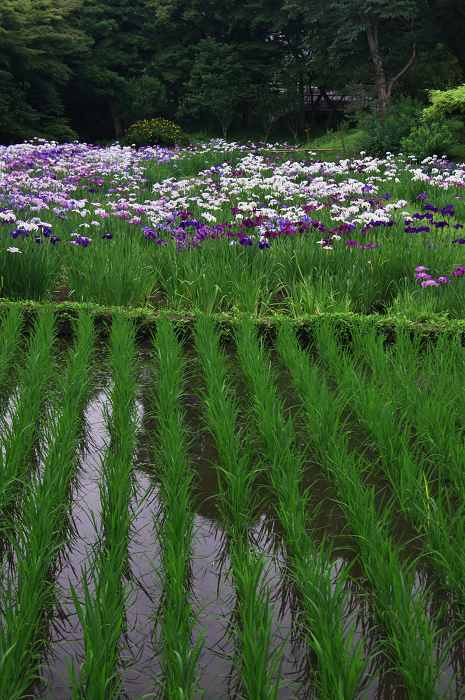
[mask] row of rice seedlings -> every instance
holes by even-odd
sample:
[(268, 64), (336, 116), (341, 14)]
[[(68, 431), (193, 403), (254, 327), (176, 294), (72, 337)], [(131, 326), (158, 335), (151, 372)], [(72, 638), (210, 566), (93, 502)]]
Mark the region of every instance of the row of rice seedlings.
[(406, 419), (415, 430), (418, 442), (434, 465), (434, 477), (448, 479), (454, 483), (460, 496), (465, 496), (465, 477), (462, 469), (465, 458), (462, 421), (459, 408), (463, 401), (462, 384), (453, 381), (457, 364), (457, 355), (460, 347), (460, 337), (455, 337), (455, 342), (446, 334), (440, 337), (436, 346), (429, 345), (425, 351), (423, 339), (416, 333), (412, 339), (410, 332), (400, 328), (397, 332), (395, 346), (385, 351), (383, 347), (383, 336), (377, 335), (375, 328), (354, 330), (353, 338), (356, 357), (365, 357), (373, 373), (372, 385), (377, 384), (390, 399), (403, 410)]
[(53, 372), (52, 347), (56, 336), (53, 312), (49, 309), (41, 314), (30, 340), (25, 365), (19, 371), (19, 387), (10, 401), (9, 422), (5, 416), (1, 419), (0, 456), (0, 514), (13, 504), (21, 488), (27, 469), (29, 455), (38, 436), (37, 424), (41, 416), (47, 386)]
[(421, 340), (419, 335), (411, 339), (404, 329), (397, 333), (395, 346), (388, 359), (384, 353), (378, 353), (378, 365), (383, 365), (392, 375), (390, 390), (394, 390), (396, 397), (405, 407), (406, 417), (413, 426), (418, 436), (418, 441), (435, 465), (434, 474), (440, 480), (445, 478), (451, 481), (461, 499), (465, 504), (465, 476), (463, 468), (465, 461), (465, 448), (463, 428), (463, 415), (459, 409), (463, 406), (462, 385), (451, 381), (455, 373), (452, 368), (464, 361), (457, 362), (457, 351), (461, 346), (459, 337), (452, 345), (449, 338), (442, 336), (435, 347), (429, 346), (426, 353), (422, 353)]
[(244, 434), (239, 426), (240, 412), (235, 389), (229, 378), (230, 369), (224, 351), (220, 348), (221, 336), (214, 328), (215, 324), (211, 318), (200, 316), (196, 322), (195, 343), (206, 383), (205, 404), (205, 415), (208, 427), (215, 440), (221, 462), (217, 466), (219, 490), (220, 509), (228, 537), (231, 566), (230, 570), (237, 597), (237, 607), (232, 627), (235, 649), (232, 663), (240, 685), (242, 697), (252, 700), (270, 700), (275, 699), (282, 683), (280, 678), (283, 661), (283, 642), (273, 646), (273, 618), (274, 608), (271, 602), (271, 588), (266, 579), (266, 565), (264, 556), (249, 546), (250, 529), (253, 521), (253, 513), (257, 506), (253, 490), (255, 479), (261, 468), (253, 465), (252, 445), (249, 433)]
[[(383, 468), (397, 494), (403, 510), (426, 540), (429, 555), (437, 573), (443, 583), (453, 590), (460, 603), (465, 604), (465, 502), (452, 503), (445, 479), (450, 477), (461, 496), (465, 496), (463, 472), (463, 462), (456, 458), (465, 451), (454, 414), (454, 407), (443, 378), (437, 376), (439, 387), (434, 392), (438, 406), (431, 400), (424, 402), (431, 412), (427, 416), (417, 377), (419, 364), (423, 364), (422, 373), (427, 372), (428, 357), (421, 363), (420, 337), (413, 340), (403, 332), (399, 333), (394, 352), (387, 357), (383, 348), (383, 339), (373, 331), (355, 334), (355, 345), (358, 350), (352, 358), (345, 354), (342, 359), (334, 337), (328, 335), (324, 342), (326, 356), (338, 364), (337, 373), (354, 394), (353, 406), (360, 420), (367, 428), (380, 454)], [(361, 366), (362, 351), (372, 370), (371, 378)], [(383, 403), (379, 402), (381, 387), (383, 391)], [(414, 439), (409, 425), (416, 429)], [(399, 419), (406, 424), (399, 430)]]
[(19, 307), (11, 306), (8, 312), (4, 313), (2, 319), (2, 327), (0, 333), (0, 387), (2, 387), (9, 372), (14, 359), (15, 354), (18, 348), (21, 337), (21, 331), (23, 323), (23, 315)]
[(188, 459), (189, 440), (184, 421), (185, 415), (181, 406), (186, 363), (182, 355), (182, 347), (169, 320), (165, 318), (158, 321), (156, 336), (153, 340), (158, 370), (154, 402), (157, 427), (155, 448), (160, 466), (160, 484), (159, 495), (162, 504), (159, 513), (154, 515), (153, 521), (160, 549), (161, 568), (153, 571), (160, 581), (162, 592), (160, 607), (155, 619), (155, 644), (159, 651), (162, 678), (152, 678), (164, 696), (172, 700), (189, 700), (196, 696), (199, 683), (199, 672), (198, 665), (203, 645), (203, 631), (194, 645), (190, 642), (196, 629), (198, 613), (195, 609), (189, 586), (194, 533), (194, 515), (192, 505), (192, 482), (194, 474)]
[(365, 639), (363, 635), (357, 638), (355, 615), (348, 615), (350, 591), (348, 587), (349, 567), (344, 566), (338, 572), (332, 561), (332, 550), (325, 542), (317, 548), (309, 532), (310, 520), (308, 514), (309, 492), (301, 490), (305, 456), (297, 449), (292, 420), (286, 420), (284, 407), (274, 384), (270, 359), (252, 324), (244, 321), (237, 328), (238, 354), (251, 392), (256, 422), (267, 464), (269, 481), (277, 502), (276, 509), (284, 530), (290, 570), (300, 590), (305, 613), (308, 643), (318, 658), (318, 666), (315, 670), (315, 680), (323, 698), (349, 700), (357, 694), (371, 658), (364, 655)]
[(14, 700), (21, 697), (38, 674), (38, 661), (47, 643), (47, 624), (51, 617), (54, 600), (54, 561), (67, 540), (66, 523), (68, 512), (67, 496), (76, 461), (77, 435), (81, 414), (90, 393), (91, 379), (88, 368), (94, 342), (93, 324), (91, 314), (81, 314), (76, 327), (76, 344), (69, 352), (65, 372), (57, 379), (57, 390), (47, 413), (47, 428), (43, 446), (43, 475), (34, 474), (25, 491), (21, 512), (14, 521), (14, 533), (10, 536), (16, 559), (16, 567), (7, 569), (4, 559), (4, 581), (0, 596), (1, 606), (0, 659), (0, 698)]
[[(442, 668), (450, 648), (450, 643), (439, 649), (442, 642), (439, 625), (441, 613), (434, 617), (430, 613), (430, 591), (419, 584), (416, 577), (417, 559), (403, 564), (402, 548), (395, 545), (390, 534), (390, 516), (392, 500), (378, 516), (375, 505), (374, 489), (367, 486), (366, 475), (370, 465), (350, 452), (348, 448), (349, 433), (341, 418), (342, 411), (355, 400), (353, 393), (334, 395), (329, 391), (326, 380), (311, 361), (310, 355), (299, 347), (295, 335), (288, 326), (283, 325), (279, 332), (277, 348), (283, 363), (291, 375), (304, 409), (303, 413), (312, 441), (320, 456), (322, 464), (336, 484), (339, 501), (345, 511), (351, 532), (356, 540), (365, 576), (371, 587), (378, 624), (384, 636), (386, 651), (402, 676), (409, 698), (423, 700), (448, 697), (449, 689), (441, 687)], [(323, 332), (330, 333), (330, 329), (326, 328)]]
[(71, 591), (76, 610), (83, 630), (84, 639), (83, 643), (84, 659), (80, 666), (77, 679), (74, 672), (74, 659), (69, 669), (74, 699), (85, 697), (94, 700), (106, 700), (119, 697), (124, 681), (124, 674), (120, 674), (118, 667), (121, 658), (120, 637), (124, 630), (125, 611), (129, 598), (128, 586), (122, 582), (128, 566), (128, 548), (132, 518), (131, 501), (134, 491), (131, 472), (138, 423), (135, 403), (138, 386), (137, 381), (138, 366), (135, 360), (135, 327), (131, 320), (121, 314), (114, 317), (110, 338), (111, 372), (112, 382), (107, 392), (109, 407), (105, 409), (110, 442), (106, 444), (105, 453), (101, 461), (99, 488), (101, 508), (98, 545), (93, 558), (89, 558), (91, 583), (85, 567), (82, 572), (83, 601), (79, 600), (76, 589), (72, 586)]

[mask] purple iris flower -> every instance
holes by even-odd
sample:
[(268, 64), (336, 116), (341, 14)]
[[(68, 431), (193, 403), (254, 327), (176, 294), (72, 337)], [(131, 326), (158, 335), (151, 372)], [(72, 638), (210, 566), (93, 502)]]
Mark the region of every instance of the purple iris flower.
[(263, 241), (259, 243), (259, 249), (270, 248), (270, 245), (265, 241)]
[(430, 279), (422, 282), (422, 287), (433, 286), (439, 287), (438, 286), (440, 285), (434, 280)]
[(461, 238), (458, 238), (451, 242), (453, 243), (457, 243), (457, 242), (461, 244), (465, 244), (465, 239)]
[(415, 279), (422, 280), (430, 280), (431, 278), (431, 276), (424, 272), (419, 272), (421, 273), (414, 273), (414, 275)]
[(417, 266), (415, 269), (416, 272), (423, 272), (428, 270), (431, 269), (424, 266)]
[(50, 237), (48, 236), (52, 235), (52, 229), (51, 227), (44, 224), (38, 224), (38, 228), (41, 229), (42, 232), (45, 238)]
[(52, 243), (54, 245), (61, 240), (55, 235), (52, 235), (50, 238), (50, 243)]
[(78, 245), (82, 245), (83, 248), (85, 248), (89, 246), (90, 242), (89, 238), (84, 236), (80, 236), (76, 238), (75, 243)]
[(19, 237), (21, 235), (25, 237), (29, 237), (29, 232), (23, 229), (18, 228), (10, 232), (10, 236), (12, 236), (14, 240), (15, 239)]
[(239, 244), (245, 246), (247, 246), (245, 245), (252, 246), (253, 244), (253, 242), (251, 238), (244, 236), (240, 239)]
[(436, 282), (441, 282), (447, 284), (451, 282), (452, 281), (443, 276), (441, 276), (436, 279)]
[(358, 246), (358, 242), (354, 240), (348, 240), (347, 242), (346, 240), (346, 245), (349, 246)]
[(458, 229), (463, 228), (463, 225), (459, 223), (456, 223), (453, 227), (454, 229)]
[(113, 239), (113, 234), (108, 232), (105, 232), (103, 236), (100, 238), (105, 239)]
[(417, 199), (421, 198), (424, 202), (425, 201), (428, 199), (428, 195), (424, 193), (420, 193), (416, 198)]

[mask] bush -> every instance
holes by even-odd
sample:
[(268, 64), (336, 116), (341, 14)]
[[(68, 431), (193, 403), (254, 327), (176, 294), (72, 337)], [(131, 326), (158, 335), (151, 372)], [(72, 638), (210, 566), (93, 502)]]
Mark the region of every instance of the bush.
[(171, 146), (177, 145), (184, 146), (189, 144), (189, 139), (187, 135), (183, 133), (182, 129), (171, 121), (161, 118), (157, 118), (150, 120), (141, 120), (132, 125), (125, 133), (125, 138), (129, 144), (134, 144), (138, 147), (150, 145)]
[(385, 111), (385, 122), (382, 126), (379, 112), (364, 116), (359, 119), (359, 126), (364, 132), (358, 147), (372, 157), (384, 157), (387, 152), (396, 153), (404, 149), (402, 142), (419, 123), (424, 106), (416, 100), (406, 97), (399, 100)]
[(425, 118), (415, 127), (414, 127), (408, 136), (402, 139), (401, 146), (404, 153), (415, 155), (421, 159), (430, 156), (447, 154), (456, 143), (449, 126), (444, 119), (437, 119)]

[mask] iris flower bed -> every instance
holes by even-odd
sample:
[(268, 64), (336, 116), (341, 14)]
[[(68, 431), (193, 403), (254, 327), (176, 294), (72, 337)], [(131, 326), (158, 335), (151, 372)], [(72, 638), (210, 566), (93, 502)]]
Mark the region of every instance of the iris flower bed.
[(186, 149), (111, 147), (104, 148), (78, 143), (60, 145), (39, 140), (0, 148), (0, 270), (1, 296), (12, 299), (47, 299), (59, 288), (72, 300), (133, 307), (146, 304), (171, 310), (301, 316), (328, 311), (377, 312), (399, 314), (416, 319), (436, 313), (463, 318), (464, 304), (463, 192), (465, 168), (433, 157), (418, 163), (414, 156), (374, 159), (362, 156), (321, 163), (315, 154), (299, 151), (276, 154), (218, 140)]

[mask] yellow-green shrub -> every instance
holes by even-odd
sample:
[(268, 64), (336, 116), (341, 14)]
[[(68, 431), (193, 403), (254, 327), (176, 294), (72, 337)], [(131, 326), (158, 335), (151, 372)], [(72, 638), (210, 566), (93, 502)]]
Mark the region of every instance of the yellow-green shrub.
[(189, 144), (189, 139), (179, 126), (168, 120), (161, 118), (156, 118), (149, 120), (140, 120), (129, 127), (125, 134), (126, 139), (130, 144), (134, 143), (137, 147), (151, 145), (172, 146), (177, 145), (184, 146)]

